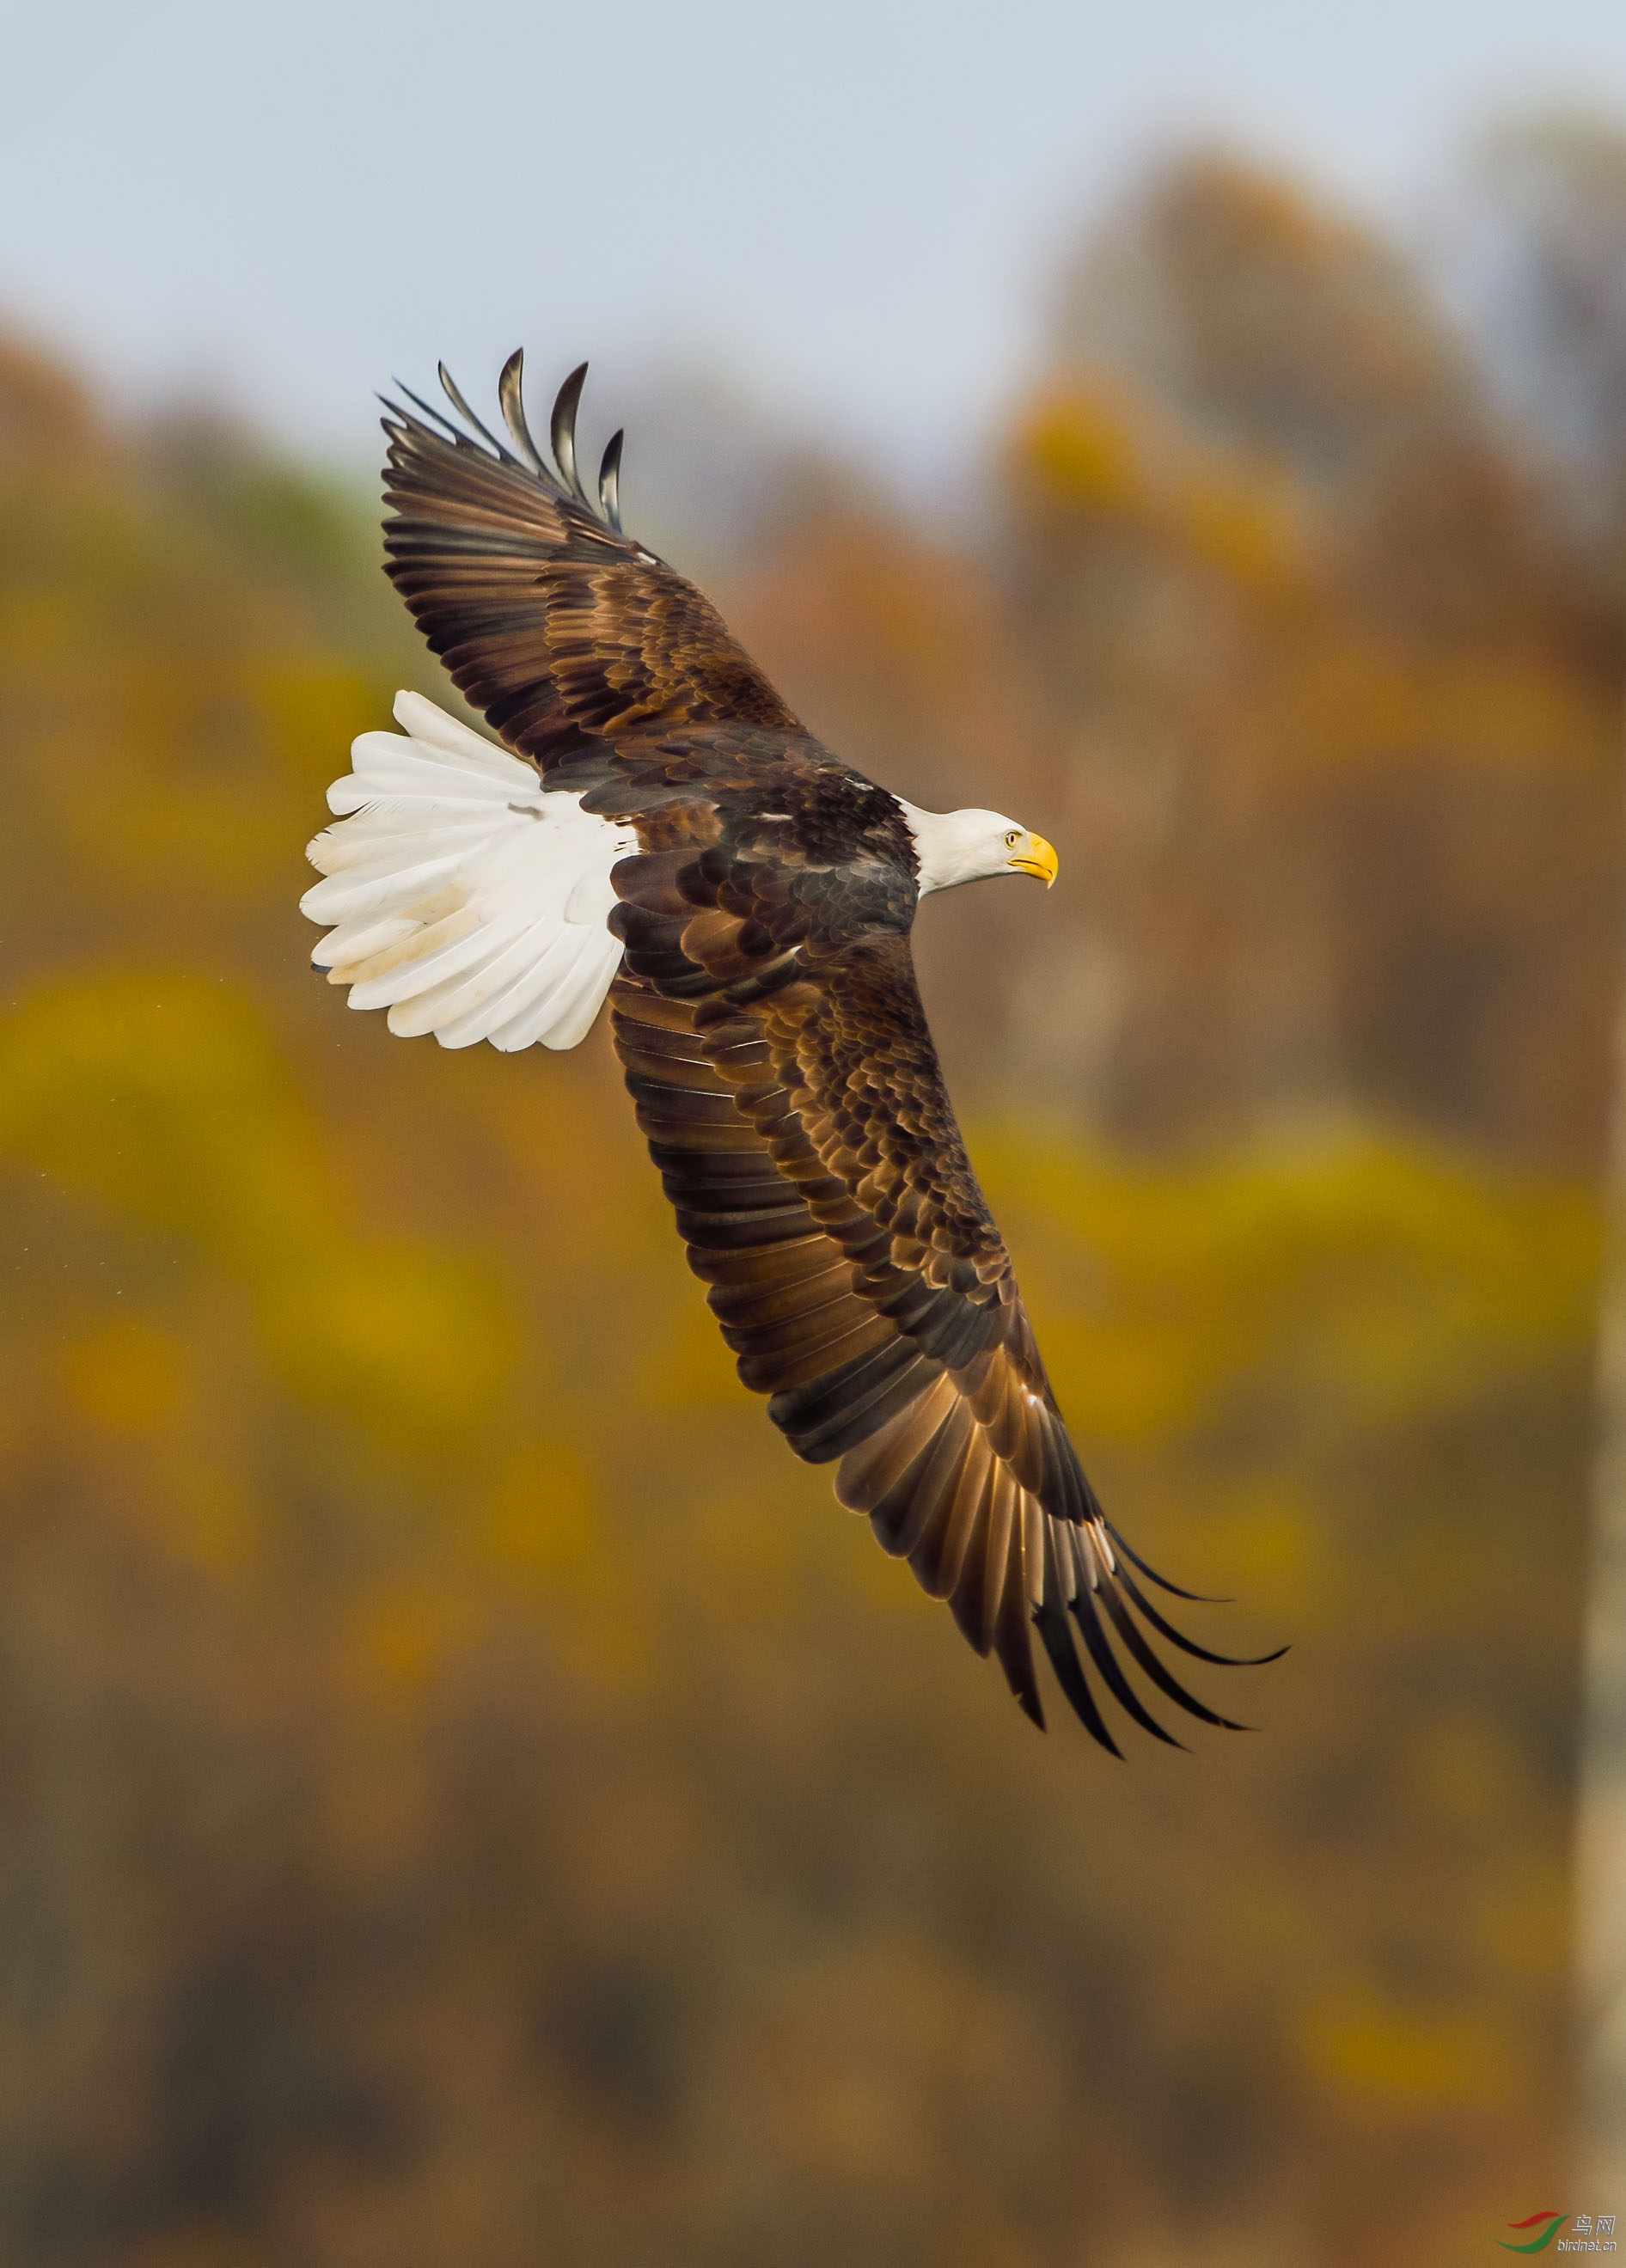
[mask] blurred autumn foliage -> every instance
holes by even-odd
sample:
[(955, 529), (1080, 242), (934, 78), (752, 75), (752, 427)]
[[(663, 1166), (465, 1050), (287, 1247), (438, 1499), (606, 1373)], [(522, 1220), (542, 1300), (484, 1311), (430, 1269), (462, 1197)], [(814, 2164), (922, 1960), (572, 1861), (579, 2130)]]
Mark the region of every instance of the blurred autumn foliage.
[(1284, 183), (1208, 156), (1157, 175), (1091, 243), (1061, 296), (1053, 357), (1012, 424), (983, 540), (953, 552), (850, 482), (804, 482), (738, 551), (725, 597), (736, 629), (824, 738), (917, 801), (997, 803), (1057, 842), (1061, 888), (967, 892), (925, 909), (919, 952), (944, 1053), (1073, 1426), (1116, 1517), (1156, 1563), (1243, 1606), (1197, 1609), (1210, 1643), (1295, 1649), (1204, 1689), (1261, 1730), (1112, 1764), (1064, 1722), (1043, 1740), (744, 1395), (681, 1261), (601, 1034), (565, 1058), (401, 1043), (312, 978), (297, 901), (324, 787), (401, 682), (441, 690), (377, 571), (372, 512), (195, 416), (118, 435), (61, 369), (0, 347), (0, 742), (5, 752), (0, 1160), (7, 1225), (0, 1603), (0, 2257), (18, 2268), (1040, 2268), (1466, 2263), (1560, 2181), (1566, 2118), (1566, 1881), (1607, 1028), (1618, 977), (1620, 631), (1604, 542), (1401, 255)]

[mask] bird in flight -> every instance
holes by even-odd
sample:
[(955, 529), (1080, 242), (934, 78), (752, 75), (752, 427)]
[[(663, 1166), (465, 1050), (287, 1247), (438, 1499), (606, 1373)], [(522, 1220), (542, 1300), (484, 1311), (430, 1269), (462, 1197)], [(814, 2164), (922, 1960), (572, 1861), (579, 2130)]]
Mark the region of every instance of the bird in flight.
[(1152, 1572), (1105, 1518), (1052, 1395), (1005, 1246), (971, 1168), (940, 1073), (911, 965), (910, 927), (923, 895), (997, 875), (1056, 880), (1056, 852), (1021, 822), (982, 808), (936, 814), (915, 807), (840, 761), (808, 733), (696, 588), (621, 529), (619, 431), (605, 451), (594, 504), (578, 471), (574, 424), (586, 365), (567, 378), (552, 410), (549, 463), (526, 425), (518, 352), (498, 380), (504, 436), (488, 431), (441, 368), (455, 422), (413, 396), (386, 406), (386, 571), (455, 685), (497, 737), (489, 740), (412, 692), (394, 704), (400, 732), (361, 734), (308, 856), (321, 874), (301, 909), (327, 931), (313, 958), (358, 1009), (385, 1009), (392, 1032), (504, 1050), (579, 1044), (607, 998), (614, 1048), (682, 1240), (741, 1375), (798, 1457), (835, 1466), (835, 1492), (949, 1609), (979, 1654), (994, 1653), (1021, 1709), (1043, 1727), (1034, 1632), (1068, 1702), (1097, 1742), (1120, 1754), (1089, 1673), (1137, 1724), (1169, 1742), (1126, 1670), (1203, 1723), (1234, 1728), (1175, 1679), (1148, 1633), (1205, 1663), (1234, 1662), (1178, 1632), (1146, 1592), (1195, 1597)]

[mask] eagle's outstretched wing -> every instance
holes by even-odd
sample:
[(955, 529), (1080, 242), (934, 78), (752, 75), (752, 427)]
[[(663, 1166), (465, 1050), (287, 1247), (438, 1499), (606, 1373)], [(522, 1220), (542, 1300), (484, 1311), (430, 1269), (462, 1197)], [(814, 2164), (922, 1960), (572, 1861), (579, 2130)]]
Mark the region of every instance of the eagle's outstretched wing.
[(556, 469), (537, 450), (524, 416), (520, 354), (506, 364), (498, 387), (509, 442), (485, 432), (443, 370), (447, 394), (487, 446), (419, 403), (420, 415), (390, 405), (385, 488), (387, 571), (455, 685), (510, 745), (547, 773), (615, 736), (685, 726), (739, 723), (797, 733), (797, 720), (695, 585), (620, 531), (617, 490), (621, 435), (607, 449), (596, 513), (577, 473), (574, 423), (585, 364), (565, 381), (551, 423)]
[(615, 871), (627, 960), (611, 990), (614, 1041), (678, 1226), (747, 1386), (769, 1395), (769, 1413), (803, 1459), (837, 1462), (835, 1492), (951, 1610), (978, 1652), (994, 1651), (1022, 1708), (1044, 1723), (1030, 1642), (1034, 1626), (1068, 1701), (1096, 1740), (1118, 1754), (1084, 1663), (1138, 1724), (1168, 1740), (1124, 1673), (1125, 1657), (1166, 1697), (1206, 1723), (1231, 1725), (1183, 1689), (1152, 1649), (1147, 1630), (1202, 1660), (1225, 1661), (1174, 1631), (1136, 1580), (1161, 1585), (1109, 1526), (1085, 1476), (1049, 1387), (1004, 1243), (971, 1170), (926, 1027), (905, 934), (880, 929), (842, 939), (810, 914), (819, 880), (789, 855), (768, 861), (694, 844), (624, 860)]
[[(1143, 1727), (1166, 1741), (1125, 1666), (1196, 1719), (1229, 1725), (1174, 1678), (1147, 1632), (1203, 1660), (1226, 1661), (1175, 1631), (1136, 1579), (1162, 1586), (1106, 1521), (1060, 1418), (1000, 1235), (966, 1157), (917, 995), (908, 939), (917, 895), (913, 838), (897, 800), (841, 763), (807, 734), (694, 586), (621, 533), (615, 493), (620, 436), (607, 453), (596, 514), (575, 470), (574, 415), (583, 372), (566, 381), (552, 417), (550, 468), (526, 427), (516, 355), (499, 387), (510, 445), (484, 431), (443, 372), (448, 396), (481, 439), (429, 412), (390, 412), (386, 538), (389, 572), (456, 685), (545, 781), (614, 828), (609, 925), (626, 950), (610, 993), (615, 1044), (686, 1246), (741, 1370), (798, 1456), (836, 1464), (835, 1491), (951, 1609), (974, 1647), (996, 1653), (1023, 1709), (1043, 1723), (1030, 1636), (1035, 1627), (1068, 1701), (1095, 1739), (1118, 1753), (1087, 1671)], [(403, 1022), (463, 1043), (511, 1004), (469, 1009), (465, 964), (488, 950), (466, 874), (448, 891), (441, 858), (430, 858), (399, 886), (458, 897), (439, 954), (451, 973)], [(312, 907), (320, 918), (405, 921), (387, 856)], [(394, 931), (366, 931), (349, 951), (381, 951), (379, 1001), (406, 997)], [(399, 794), (375, 823), (407, 830), (425, 826)], [(495, 819), (468, 821), (492, 869), (515, 854), (487, 843)], [(452, 828), (437, 804), (430, 851)]]

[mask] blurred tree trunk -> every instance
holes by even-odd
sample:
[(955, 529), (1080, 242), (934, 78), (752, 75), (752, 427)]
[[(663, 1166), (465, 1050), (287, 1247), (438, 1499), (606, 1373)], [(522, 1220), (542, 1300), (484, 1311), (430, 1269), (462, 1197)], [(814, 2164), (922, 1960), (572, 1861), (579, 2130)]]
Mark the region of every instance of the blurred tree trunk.
[(1622, 979), (1614, 1040), (1615, 1075), (1606, 1195), (1606, 1245), (1600, 1306), (1593, 1542), (1584, 1662), (1578, 1796), (1576, 1929), (1581, 2093), (1578, 2165), (1582, 2211), (1626, 2211), (1626, 924), (1622, 921)]
[[(1626, 133), (1615, 120), (1557, 114), (1512, 122), (1488, 136), (1467, 188), (1461, 309), (1508, 406), (1542, 438), (1579, 557), (1600, 662), (1618, 674), (1626, 646)], [(1622, 923), (1606, 1191), (1607, 1237), (1600, 1313), (1593, 1559), (1587, 1612), (1579, 1740), (1575, 1940), (1579, 2091), (1575, 2204), (1581, 2212), (1626, 2213), (1626, 923)]]

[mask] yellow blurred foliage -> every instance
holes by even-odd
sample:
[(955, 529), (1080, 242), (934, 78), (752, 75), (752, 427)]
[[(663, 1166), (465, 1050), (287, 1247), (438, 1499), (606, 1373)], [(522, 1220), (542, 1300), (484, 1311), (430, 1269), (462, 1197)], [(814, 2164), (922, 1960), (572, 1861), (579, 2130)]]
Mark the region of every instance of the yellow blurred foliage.
[(1317, 2009), (1305, 2019), (1302, 2037), (1306, 2063), (1315, 2079), (1330, 2082), (1346, 2102), (1351, 2116), (1411, 2120), (1432, 2108), (1491, 2108), (1505, 2099), (1514, 2083), (1516, 2059), (1510, 2044), (1496, 2027), (1473, 2016), (1418, 2014), (1361, 1995)]
[(1255, 1149), (1240, 1158), (1155, 1170), (1071, 1144), (1048, 1149), (990, 1129), (977, 1148), (1004, 1218), (1040, 1256), (1024, 1270), (1059, 1373), (1085, 1381), (1078, 1422), (1086, 1434), (1141, 1440), (1212, 1420), (1240, 1381), (1266, 1375), (1284, 1400), (1334, 1396), (1350, 1424), (1443, 1415), (1501, 1375), (1512, 1380), (1574, 1354), (1591, 1336), (1599, 1259), (1599, 1216), (1589, 1195), (1571, 1184), (1486, 1168), (1362, 1132)]
[(242, 988), (180, 976), (123, 972), (95, 982), (63, 983), (33, 992), (0, 1026), (0, 1150), (158, 1230), (183, 1236), (253, 1298), (267, 1355), (296, 1393), (370, 1427), (379, 1440), (423, 1447), (466, 1433), (504, 1388), (512, 1365), (513, 1322), (489, 1275), (462, 1256), (358, 1240), (349, 1227), (310, 1116)]

